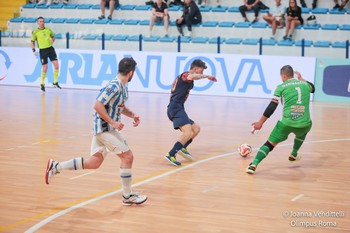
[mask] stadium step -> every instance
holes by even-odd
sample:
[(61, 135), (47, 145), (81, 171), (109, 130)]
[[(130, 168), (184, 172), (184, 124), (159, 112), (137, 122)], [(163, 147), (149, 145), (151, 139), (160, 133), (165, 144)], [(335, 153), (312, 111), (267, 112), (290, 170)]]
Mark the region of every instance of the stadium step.
[(7, 29), (7, 23), (9, 19), (19, 16), (20, 12), (20, 8), (21, 6), (26, 4), (27, 1), (25, 0), (13, 0), (9, 1), (0, 1), (0, 13), (1, 11), (0, 18), (0, 30), (2, 31), (6, 31)]

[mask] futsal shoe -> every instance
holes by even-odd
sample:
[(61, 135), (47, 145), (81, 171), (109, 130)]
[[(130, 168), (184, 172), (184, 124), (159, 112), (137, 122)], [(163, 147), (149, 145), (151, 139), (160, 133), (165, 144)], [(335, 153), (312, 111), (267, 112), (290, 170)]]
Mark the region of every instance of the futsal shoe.
[(192, 156), (186, 148), (183, 148), (177, 152), (184, 158), (189, 161), (193, 161), (193, 157)]
[(52, 159), (50, 159), (47, 164), (47, 167), (45, 177), (46, 184), (49, 184), (51, 179), (52, 179), (53, 176), (59, 173), (59, 171), (57, 169), (58, 162), (57, 162)]
[(46, 85), (42, 84), (40, 86), (41, 91), (44, 92), (45, 92), (45, 86)]
[(123, 196), (123, 200), (122, 201), (123, 205), (125, 205), (129, 206), (134, 204), (138, 205), (143, 203), (147, 200), (147, 196), (145, 195), (140, 195), (136, 193), (131, 193), (129, 197), (127, 198)]
[(56, 88), (62, 89), (61, 88), (58, 83), (58, 82), (54, 83), (53, 82), (53, 86)]
[(251, 163), (250, 163), (246, 170), (246, 173), (250, 174), (254, 174), (257, 166)]
[(297, 156), (290, 155), (289, 158), (290, 163), (291, 162), (295, 162), (301, 160), (301, 155), (299, 154), (295, 155)]
[(163, 157), (169, 161), (169, 162), (175, 166), (181, 166), (181, 163), (176, 160), (175, 156), (171, 156), (168, 154)]

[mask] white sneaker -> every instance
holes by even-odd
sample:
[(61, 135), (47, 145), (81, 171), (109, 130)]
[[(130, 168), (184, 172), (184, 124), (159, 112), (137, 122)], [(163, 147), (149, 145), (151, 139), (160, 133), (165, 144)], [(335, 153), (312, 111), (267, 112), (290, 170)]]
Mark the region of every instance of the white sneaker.
[(45, 0), (41, 0), (36, 4), (41, 5), (46, 4), (46, 1)]
[(60, 172), (57, 169), (58, 162), (53, 160), (54, 159), (50, 159), (47, 164), (47, 170), (46, 168), (45, 178), (46, 184), (49, 184), (51, 179), (54, 175), (58, 174)]
[(190, 37), (192, 37), (192, 32), (191, 31), (187, 31), (185, 34), (185, 36)]
[(62, 3), (66, 5), (67, 3), (68, 5), (68, 0), (63, 0)]
[(54, 5), (55, 4), (59, 4), (59, 0), (53, 0)]
[(131, 193), (129, 197), (127, 198), (123, 196), (123, 201), (122, 199), (123, 205), (125, 205), (129, 206), (133, 204), (137, 204), (136, 205), (144, 203), (147, 199), (147, 196), (145, 195), (140, 195), (136, 193)]
[(47, 0), (46, 3), (46, 5), (51, 5), (52, 1), (53, 0)]

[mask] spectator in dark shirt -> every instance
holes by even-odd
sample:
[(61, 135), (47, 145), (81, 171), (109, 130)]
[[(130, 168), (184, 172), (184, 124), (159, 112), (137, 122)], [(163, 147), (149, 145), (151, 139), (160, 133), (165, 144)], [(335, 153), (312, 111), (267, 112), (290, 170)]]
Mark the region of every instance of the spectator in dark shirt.
[(150, 37), (152, 34), (152, 30), (155, 22), (158, 23), (163, 22), (165, 30), (165, 37), (169, 36), (168, 35), (169, 16), (168, 11), (168, 7), (166, 3), (161, 0), (156, 0), (156, 1), (152, 6), (152, 16), (150, 22)]
[(341, 0), (341, 4), (339, 6), (338, 0), (334, 0), (335, 6), (334, 5), (333, 9), (339, 9), (337, 10), (342, 11), (349, 0)]
[(249, 21), (246, 15), (246, 11), (253, 10), (254, 12), (255, 19), (251, 22), (254, 23), (258, 21), (258, 16), (261, 9), (269, 9), (266, 5), (259, 0), (244, 0), (244, 5), (241, 5), (239, 8), (239, 10), (241, 14), (245, 21), (245, 22), (249, 22)]
[(282, 38), (285, 40), (292, 40), (293, 34), (296, 26), (304, 24), (303, 23), (303, 19), (301, 15), (302, 11), (301, 12), (301, 7), (298, 6), (296, 0), (290, 0), (289, 2), (289, 6), (287, 9), (286, 29), (286, 32), (284, 37)]
[(176, 20), (176, 25), (179, 32), (183, 37), (184, 35), (182, 27), (185, 25), (187, 26), (188, 32), (185, 36), (192, 36), (192, 26), (193, 24), (197, 24), (202, 22), (202, 16), (200, 11), (197, 5), (194, 1), (195, 0), (185, 0), (185, 4), (183, 8), (183, 13), (181, 17), (177, 19)]

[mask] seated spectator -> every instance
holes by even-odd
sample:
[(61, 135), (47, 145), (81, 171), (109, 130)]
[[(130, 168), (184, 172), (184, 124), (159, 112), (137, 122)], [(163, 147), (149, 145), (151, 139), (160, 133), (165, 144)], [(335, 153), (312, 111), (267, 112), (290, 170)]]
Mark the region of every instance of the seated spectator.
[[(53, 4), (59, 4), (60, 1), (58, 0), (53, 0)], [(62, 0), (62, 3), (66, 5), (67, 3), (68, 5), (68, 0)]]
[(155, 22), (159, 23), (163, 21), (165, 30), (165, 37), (169, 36), (168, 35), (169, 16), (168, 11), (168, 7), (166, 3), (161, 0), (156, 0), (156, 1), (152, 6), (152, 16), (150, 22), (150, 37), (152, 34), (152, 30)]
[(334, 0), (335, 6), (334, 5), (333, 9), (339, 9), (337, 10), (342, 11), (347, 3), (348, 3), (349, 0), (341, 0), (341, 4), (339, 6), (339, 2), (338, 0)]
[(269, 11), (266, 16), (263, 16), (263, 18), (272, 28), (272, 35), (271, 39), (273, 39), (275, 38), (276, 30), (277, 28), (281, 28), (284, 24), (284, 20), (285, 8), (281, 3), (281, 0), (275, 0), (275, 4), (274, 5), (270, 7)]
[(174, 0), (170, 2), (169, 5), (170, 6), (176, 5), (179, 6), (183, 6), (184, 5), (184, 1), (182, 0)]
[(105, 19), (105, 9), (108, 8), (109, 8), (109, 12), (110, 12), (108, 17), (106, 17), (110, 20), (112, 20), (112, 18), (115, 7), (119, 7), (119, 0), (101, 0), (100, 2), (101, 14), (102, 12), (101, 16), (98, 17), (98, 19)]
[[(300, 0), (300, 3), (303, 8), (307, 8), (307, 4), (306, 6), (305, 0)], [(317, 7), (317, 0), (313, 0), (312, 7), (313, 9)]]
[[(205, 6), (207, 4), (207, 0), (198, 0), (198, 5), (203, 6)], [(221, 7), (220, 2), (220, 0), (216, 0), (216, 3), (217, 7)]]
[(185, 4), (183, 8), (183, 13), (181, 17), (177, 19), (176, 20), (176, 25), (179, 32), (183, 37), (184, 35), (182, 27), (183, 25), (187, 25), (188, 32), (186, 36), (192, 36), (192, 26), (193, 24), (197, 24), (202, 22), (202, 16), (200, 11), (197, 5), (194, 1), (195, 0), (185, 0)]
[(241, 5), (239, 8), (239, 10), (242, 16), (245, 20), (245, 22), (249, 22), (249, 21), (246, 15), (246, 11), (253, 10), (254, 12), (255, 17), (252, 23), (254, 23), (258, 21), (258, 17), (260, 9), (268, 9), (268, 7), (263, 3), (259, 0), (244, 0), (244, 5)]
[(304, 24), (303, 23), (303, 19), (301, 15), (302, 11), (301, 12), (301, 7), (298, 6), (296, 0), (290, 0), (289, 2), (289, 6), (287, 9), (286, 29), (286, 32), (284, 37), (282, 38), (285, 39), (292, 40), (293, 34), (296, 26)]

